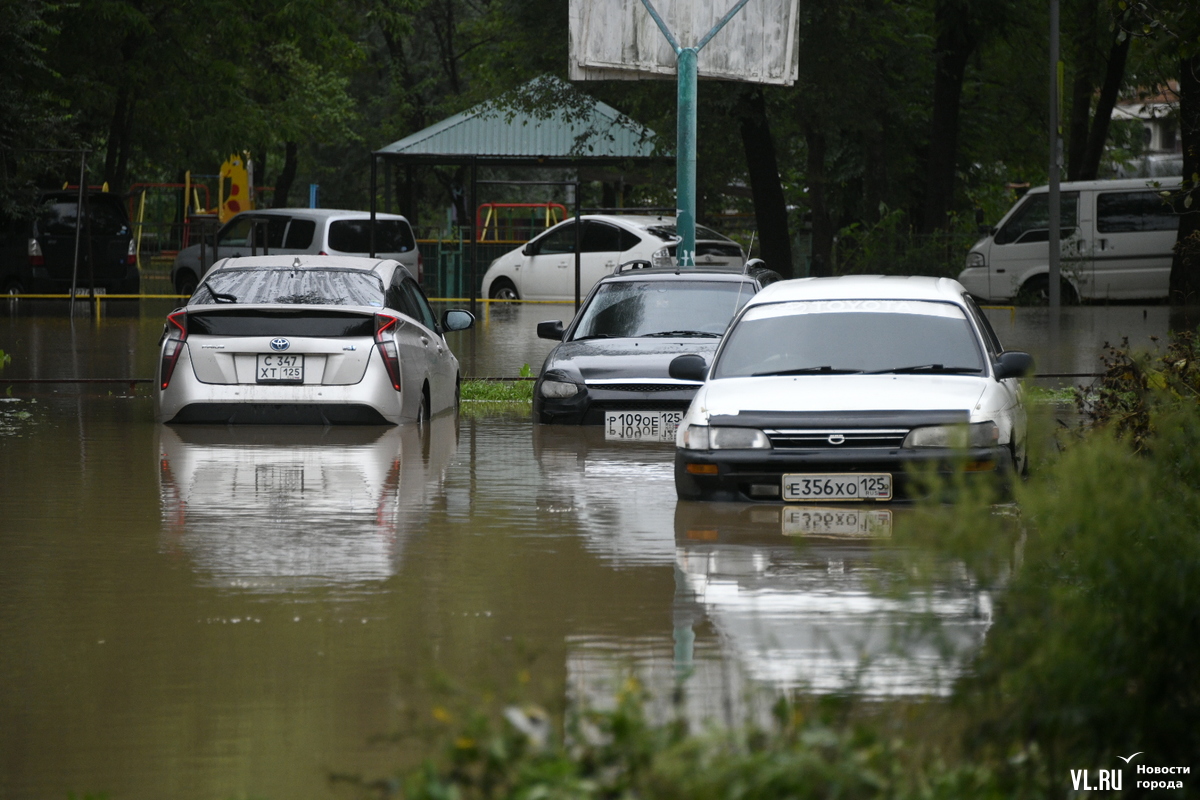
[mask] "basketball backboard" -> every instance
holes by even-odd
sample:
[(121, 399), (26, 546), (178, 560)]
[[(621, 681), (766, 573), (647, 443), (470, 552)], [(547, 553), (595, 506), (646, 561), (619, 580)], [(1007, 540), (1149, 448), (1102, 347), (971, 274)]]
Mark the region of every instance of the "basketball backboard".
[[(645, 79), (649, 78), (670, 79), (675, 77), (677, 55), (640, 0), (569, 0), (570, 50), (569, 77), (573, 80)], [(698, 54), (699, 77), (791, 86), (798, 76), (798, 0), (750, 0)], [(682, 47), (694, 47), (733, 6), (736, 0), (655, 0), (653, 5)]]

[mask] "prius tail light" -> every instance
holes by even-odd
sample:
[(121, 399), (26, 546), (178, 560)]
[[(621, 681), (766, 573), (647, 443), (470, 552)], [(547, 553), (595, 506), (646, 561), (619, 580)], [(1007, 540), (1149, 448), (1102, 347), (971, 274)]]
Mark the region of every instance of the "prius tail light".
[(394, 389), (400, 392), (401, 384), (400, 365), (397, 346), (392, 336), (399, 324), (399, 318), (390, 315), (375, 314), (375, 341)]
[(160, 372), (161, 378), (160, 388), (165, 390), (169, 384), (187, 336), (187, 311), (177, 311), (168, 315), (163, 346)]
[(44, 256), (40, 244), (36, 238), (31, 238), (28, 240), (27, 251), (30, 265), (34, 267), (39, 267), (44, 266), (45, 262)]

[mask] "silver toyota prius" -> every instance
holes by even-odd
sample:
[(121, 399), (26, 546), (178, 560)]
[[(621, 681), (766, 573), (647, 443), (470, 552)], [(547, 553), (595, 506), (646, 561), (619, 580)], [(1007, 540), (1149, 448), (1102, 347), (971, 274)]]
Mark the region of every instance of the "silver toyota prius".
[(460, 365), (444, 339), (445, 332), (470, 328), (475, 319), (467, 310), (449, 309), (438, 320), (422, 290), (405, 267), (392, 259), (290, 255), (226, 259), (215, 264), (187, 303), (167, 316), (156, 377), (156, 419), (172, 423), (394, 424), (427, 421), (430, 416), (458, 406)]

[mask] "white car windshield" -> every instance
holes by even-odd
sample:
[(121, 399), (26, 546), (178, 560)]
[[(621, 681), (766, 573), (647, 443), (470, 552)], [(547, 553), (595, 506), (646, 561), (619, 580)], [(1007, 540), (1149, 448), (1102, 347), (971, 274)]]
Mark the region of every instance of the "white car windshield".
[(902, 373), (979, 374), (985, 369), (980, 343), (963, 310), (954, 304), (934, 302), (898, 300), (822, 300), (786, 302), (759, 306), (748, 310), (730, 333), (713, 371), (714, 378), (778, 375), (861, 373)]
[(220, 270), (209, 275), (192, 295), (191, 304), (237, 303), (242, 304), (277, 304), (340, 305), (382, 307), (384, 296), (382, 281), (375, 273), (360, 270), (327, 268), (323, 269), (267, 268), (235, 268)]
[(718, 338), (724, 333), (734, 315), (756, 292), (753, 283), (746, 281), (686, 281), (649, 280), (637, 282), (615, 282), (601, 285), (585, 309), (571, 339), (654, 337), (695, 337)]

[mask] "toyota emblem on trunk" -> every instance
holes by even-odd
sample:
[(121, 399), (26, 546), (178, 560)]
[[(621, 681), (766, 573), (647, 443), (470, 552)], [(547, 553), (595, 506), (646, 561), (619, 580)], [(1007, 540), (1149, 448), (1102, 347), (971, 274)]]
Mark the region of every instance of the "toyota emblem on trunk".
[(271, 340), (270, 345), (271, 349), (275, 351), (282, 351), (287, 350), (290, 346), (290, 342), (285, 338), (279, 337)]
[(832, 445), (839, 445), (845, 442), (845, 436), (841, 434), (833, 434), (827, 437), (827, 441)]

